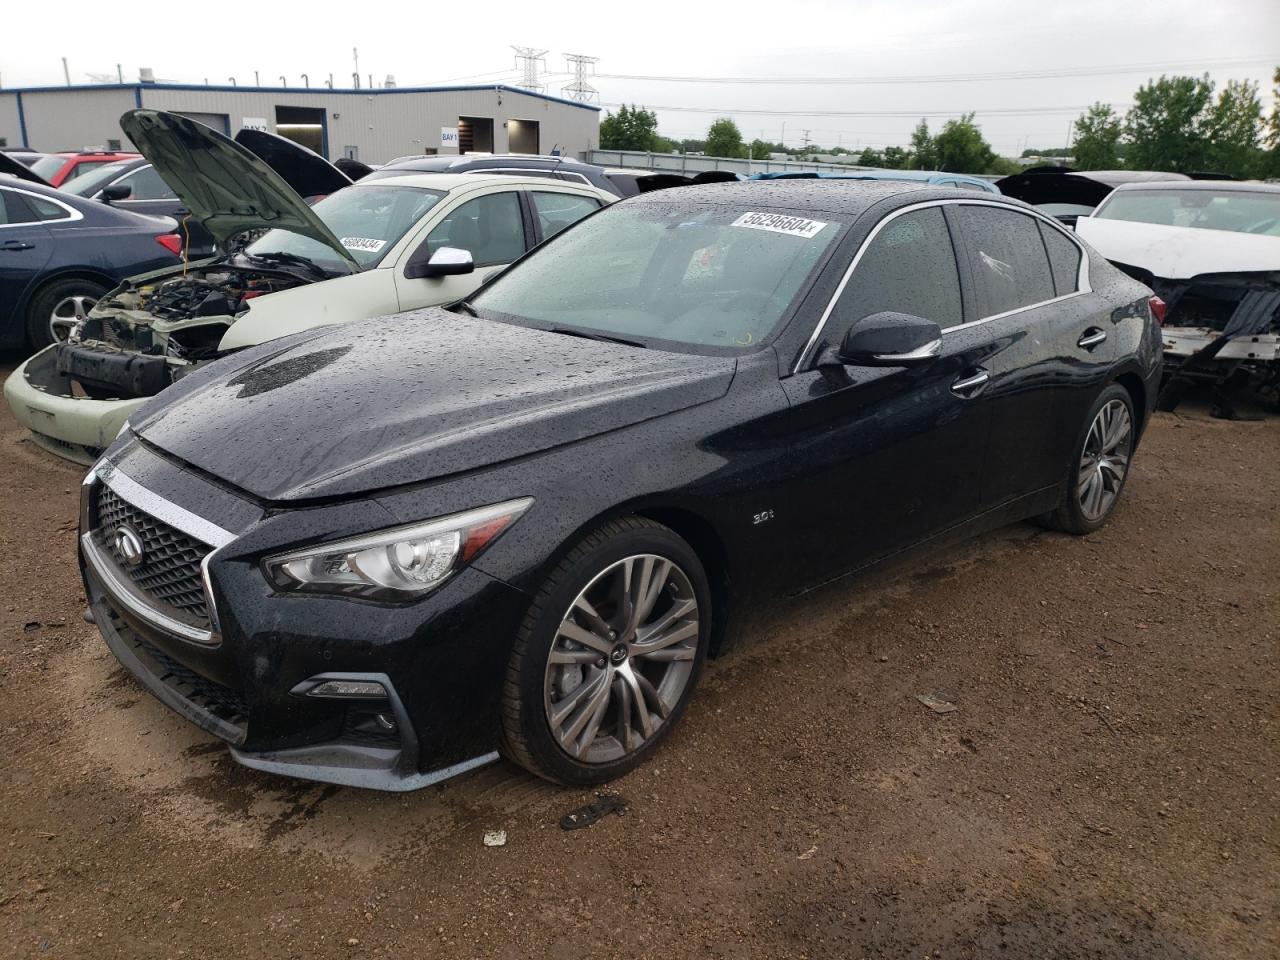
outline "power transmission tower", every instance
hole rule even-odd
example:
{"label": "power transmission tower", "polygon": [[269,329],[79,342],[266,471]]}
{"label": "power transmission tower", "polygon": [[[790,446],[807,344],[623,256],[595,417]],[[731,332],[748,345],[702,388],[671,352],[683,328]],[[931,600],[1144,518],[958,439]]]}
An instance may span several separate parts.
{"label": "power transmission tower", "polygon": [[588,68],[593,76],[595,72],[595,65],[600,58],[596,57],[564,53],[567,66],[573,71],[574,79],[571,83],[564,85],[562,89],[570,99],[583,102],[591,102],[599,99],[599,91],[586,80]]}
{"label": "power transmission tower", "polygon": [[538,50],[533,47],[511,46],[515,54],[516,64],[522,68],[523,80],[519,85],[524,88],[536,92],[544,92],[544,85],[539,82],[539,63],[545,71],[546,65],[545,60],[546,50]]}

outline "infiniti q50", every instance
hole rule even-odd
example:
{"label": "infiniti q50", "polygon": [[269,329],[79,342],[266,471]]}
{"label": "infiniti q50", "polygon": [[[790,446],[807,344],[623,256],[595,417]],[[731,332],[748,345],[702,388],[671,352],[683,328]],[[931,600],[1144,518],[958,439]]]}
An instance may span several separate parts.
{"label": "infiniti q50", "polygon": [[[145,406],[89,474],[83,487],[81,557],[93,617],[116,658],[160,700],[226,741],[240,763],[277,773],[386,789],[412,789],[504,755],[558,783],[600,783],[640,764],[680,722],[706,658],[721,653],[752,603],[848,575],[901,553],[1033,516],[1075,535],[1103,525],[1119,500],[1158,382],[1162,354],[1147,290],[1103,261],[1055,221],[1015,201],[895,182],[783,182],[717,185],[641,195],[589,216],[484,285],[469,301],[329,330],[313,330],[231,355],[182,380]],[[465,251],[437,250],[441,271],[468,271]]]}

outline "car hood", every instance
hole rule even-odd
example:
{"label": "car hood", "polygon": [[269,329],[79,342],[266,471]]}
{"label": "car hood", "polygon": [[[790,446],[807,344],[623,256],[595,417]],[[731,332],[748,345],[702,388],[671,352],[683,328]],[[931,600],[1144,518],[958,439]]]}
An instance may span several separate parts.
{"label": "car hood", "polygon": [[1108,260],[1149,271],[1153,276],[1168,279],[1186,279],[1207,274],[1280,271],[1280,237],[1088,217],[1077,220],[1076,232]]}
{"label": "car hood", "polygon": [[0,151],[0,175],[7,175],[22,180],[52,188],[51,184],[20,162],[7,155],[4,151]]}
{"label": "car hood", "polygon": [[439,478],[555,448],[716,399],[729,388],[736,360],[642,349],[493,322],[430,308],[303,334],[246,351],[183,379],[146,407],[134,428],[151,445],[268,502],[352,495]]}
{"label": "car hood", "polygon": [[248,149],[269,166],[302,198],[327,196],[354,182],[333,164],[309,149],[286,138],[268,132],[244,128],[237,133],[233,140]]}
{"label": "car hood", "polygon": [[279,228],[308,237],[332,248],[339,258],[359,270],[358,264],[303,199],[276,172],[246,148],[206,126],[176,114],[150,110],[132,110],[121,116],[122,129],[224,250],[232,238],[250,229]]}

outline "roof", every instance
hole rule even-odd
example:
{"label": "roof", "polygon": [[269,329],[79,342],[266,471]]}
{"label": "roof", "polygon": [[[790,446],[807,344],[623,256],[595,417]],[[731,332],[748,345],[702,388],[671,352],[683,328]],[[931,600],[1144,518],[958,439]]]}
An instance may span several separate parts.
{"label": "roof", "polygon": [[0,94],[53,93],[64,91],[122,90],[134,92],[136,97],[142,90],[168,90],[247,93],[266,93],[377,96],[387,95],[487,91],[505,92],[523,95],[596,112],[602,110],[599,106],[503,84],[482,84],[412,87],[372,88],[288,87],[188,84],[174,83],[125,83],[121,84],[94,84],[54,85],[0,89]]}
{"label": "roof", "polygon": [[937,198],[977,199],[973,191],[936,187],[910,181],[849,179],[831,180],[794,179],[720,183],[684,186],[674,190],[646,192],[623,201],[627,203],[669,203],[674,201],[735,206],[748,209],[761,207],[819,212],[856,216],[878,201],[904,194],[919,195],[920,199]]}
{"label": "roof", "polygon": [[1219,193],[1253,192],[1273,194],[1280,194],[1280,184],[1257,181],[1211,180],[1163,180],[1161,181],[1122,184],[1115,189],[1127,192],[1137,190],[1147,191],[1160,190],[1197,191]]}
{"label": "roof", "polygon": [[460,189],[471,190],[490,185],[510,186],[514,184],[545,190],[549,185],[577,187],[590,187],[584,184],[558,182],[539,177],[527,177],[505,174],[488,174],[482,172],[441,173],[424,173],[404,174],[392,178],[362,179],[353,183],[352,187],[411,187],[444,191],[452,191]]}

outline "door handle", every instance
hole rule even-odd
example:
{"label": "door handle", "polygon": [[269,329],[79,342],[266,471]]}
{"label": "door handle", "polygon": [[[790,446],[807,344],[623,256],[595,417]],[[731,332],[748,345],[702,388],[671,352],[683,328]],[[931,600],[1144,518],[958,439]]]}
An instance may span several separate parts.
{"label": "door handle", "polygon": [[0,243],[0,249],[11,251],[19,251],[33,249],[35,244],[26,241],[16,240],[11,240]]}
{"label": "door handle", "polygon": [[1095,327],[1091,327],[1086,330],[1077,341],[1077,345],[1081,348],[1088,350],[1104,342],[1107,338],[1107,333],[1102,329]]}
{"label": "door handle", "polygon": [[984,387],[990,378],[987,371],[979,369],[973,373],[957,380],[951,386],[952,392],[958,396],[969,398],[976,396]]}

